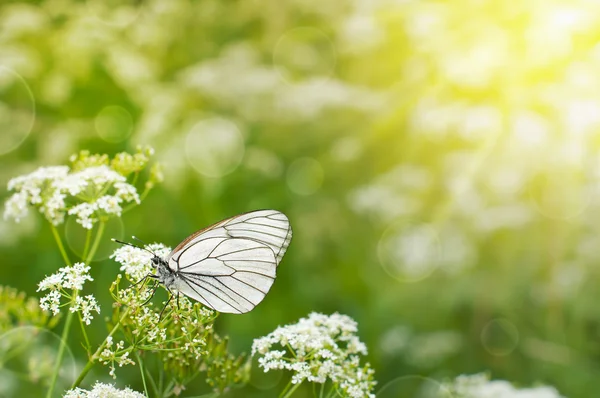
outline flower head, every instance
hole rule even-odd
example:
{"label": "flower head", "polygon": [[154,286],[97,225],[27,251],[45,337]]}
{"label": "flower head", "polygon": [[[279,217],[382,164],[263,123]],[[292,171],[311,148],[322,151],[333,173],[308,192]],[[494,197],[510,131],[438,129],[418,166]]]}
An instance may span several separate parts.
{"label": "flower head", "polygon": [[356,322],[346,315],[334,314],[329,316],[312,312],[307,318],[303,318],[296,324],[279,327],[269,335],[255,340],[252,346],[252,356],[259,356],[259,365],[266,372],[273,369],[285,369],[293,372],[292,383],[297,384],[306,381],[318,383],[324,383],[329,379],[350,397],[375,397],[371,392],[375,384],[373,377],[373,371],[368,364],[360,367],[360,355],[367,355],[366,346],[356,337],[357,327]]}
{"label": "flower head", "polygon": [[92,294],[85,297],[74,296],[68,291],[81,291],[86,281],[93,281],[93,279],[89,274],[90,267],[82,263],[77,263],[73,265],[61,268],[55,273],[43,279],[38,285],[38,291],[49,291],[45,296],[40,299],[40,307],[46,311],[50,311],[55,315],[59,314],[61,305],[60,302],[62,296],[69,300],[71,312],[81,312],[84,322],[89,325],[93,317],[92,312],[100,313],[100,309],[96,300]]}
{"label": "flower head", "polygon": [[79,388],[68,390],[62,398],[147,398],[144,394],[135,391],[128,388],[122,389],[115,388],[113,385],[97,382],[90,391]]}
{"label": "flower head", "polygon": [[[31,206],[36,207],[52,225],[63,224],[66,215],[74,215],[78,223],[90,230],[98,220],[112,216],[121,216],[124,204],[138,204],[142,201],[136,187],[127,181],[127,176],[141,171],[147,164],[152,151],[139,149],[137,154],[132,155],[125,153],[118,154],[112,161],[105,155],[91,155],[85,150],[71,157],[71,166],[42,167],[29,174],[10,179],[8,189],[15,192],[5,203],[4,217],[18,221],[26,216]],[[151,184],[144,184],[147,192],[154,184],[156,177],[154,173],[150,173]]]}
{"label": "flower head", "polygon": [[171,249],[162,244],[155,243],[147,246],[143,249],[125,245],[115,250],[110,258],[121,264],[120,270],[125,272],[128,278],[133,281],[137,281],[152,272],[153,268],[151,260],[153,256],[151,253],[155,253],[159,256],[164,258],[170,253]]}

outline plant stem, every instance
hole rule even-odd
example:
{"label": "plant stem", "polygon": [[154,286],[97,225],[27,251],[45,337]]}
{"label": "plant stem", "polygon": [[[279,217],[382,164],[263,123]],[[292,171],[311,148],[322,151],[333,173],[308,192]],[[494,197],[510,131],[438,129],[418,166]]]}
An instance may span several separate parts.
{"label": "plant stem", "polygon": [[141,358],[137,352],[138,351],[135,351],[135,355],[139,365],[140,370],[144,388],[144,390],[146,397],[149,397],[148,389],[147,387],[146,380],[144,372],[143,363]]}
{"label": "plant stem", "polygon": [[323,398],[324,389],[326,382],[325,382],[323,383],[322,384],[320,390],[319,398]]}
{"label": "plant stem", "polygon": [[50,224],[53,235],[58,246],[60,252],[67,266],[71,266],[71,263],[68,256],[61,239],[59,234],[58,231],[54,225]]}
{"label": "plant stem", "polygon": [[112,336],[118,329],[120,325],[123,320],[127,315],[129,311],[129,308],[127,308],[119,320],[115,325],[103,342],[98,348],[94,354],[90,357],[87,363],[75,382],[73,384],[70,389],[73,389],[79,386],[89,371],[90,371],[94,364],[94,361],[99,354],[100,354],[106,343],[108,338]]}
{"label": "plant stem", "polygon": [[291,396],[294,392],[302,383],[296,383],[298,384],[294,384],[292,388],[283,396],[283,398],[287,398]]}
{"label": "plant stem", "polygon": [[92,261],[95,254],[98,248],[104,231],[105,225],[104,221],[100,221],[97,233],[96,234],[95,238],[90,251],[88,254],[87,258],[85,260],[85,264],[88,265]]}
{"label": "plant stem", "polygon": [[148,367],[147,366],[144,370],[153,389],[157,397],[162,397],[162,393],[161,392],[157,386],[149,370],[148,371]]}
{"label": "plant stem", "polygon": [[92,230],[90,229],[88,229],[86,235],[86,240],[83,252],[82,259],[84,259],[87,257],[90,246],[91,240]]}
{"label": "plant stem", "polygon": [[[70,328],[74,312],[69,311],[66,319],[60,343],[58,354],[56,361],[55,366],[50,384],[46,397],[51,398],[58,376],[63,357],[66,346],[66,342]],[[73,296],[72,300],[75,300],[77,293],[77,291]]]}
{"label": "plant stem", "polygon": [[283,397],[284,394],[288,391],[292,384],[291,379],[279,395],[279,398]]}
{"label": "plant stem", "polygon": [[83,321],[80,313],[78,313],[78,318],[80,323],[82,334],[84,338],[86,345],[85,349],[89,357],[90,353],[91,355],[90,349],[91,351],[91,346],[88,338],[87,333],[85,329]]}

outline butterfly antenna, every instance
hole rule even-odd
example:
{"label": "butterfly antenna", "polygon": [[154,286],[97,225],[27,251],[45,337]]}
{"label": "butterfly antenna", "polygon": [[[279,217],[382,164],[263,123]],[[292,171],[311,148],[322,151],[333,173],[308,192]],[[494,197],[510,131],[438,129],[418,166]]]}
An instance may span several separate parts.
{"label": "butterfly antenna", "polygon": [[[136,240],[144,245],[144,248],[150,245],[147,244],[143,241],[135,236],[132,236],[132,239]],[[154,255],[157,256],[155,252],[150,249],[144,249],[150,252]]]}
{"label": "butterfly antenna", "polygon": [[[120,244],[125,245],[143,250],[144,250],[155,256],[157,255],[152,251],[146,248],[147,247],[138,246],[134,244],[127,242],[122,241],[114,238],[111,238],[112,241]],[[137,240],[137,238],[133,237],[134,238]]]}

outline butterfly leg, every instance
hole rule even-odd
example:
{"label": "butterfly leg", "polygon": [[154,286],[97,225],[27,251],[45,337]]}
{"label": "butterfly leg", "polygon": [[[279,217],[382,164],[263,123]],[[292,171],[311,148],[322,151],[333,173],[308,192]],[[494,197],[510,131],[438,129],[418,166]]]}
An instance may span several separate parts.
{"label": "butterfly leg", "polygon": [[158,285],[161,284],[157,281],[152,288],[153,288],[152,294],[150,296],[142,305],[142,306],[148,304],[154,296],[158,288]]}
{"label": "butterfly leg", "polygon": [[170,295],[168,300],[161,311],[159,315],[159,322],[161,318],[162,320],[162,316],[165,310],[173,297],[173,293],[169,290]]}
{"label": "butterfly leg", "polygon": [[139,285],[140,283],[145,282],[148,278],[157,279],[158,277],[156,275],[152,274],[148,274],[145,276],[137,282],[132,285],[132,287],[135,286]]}

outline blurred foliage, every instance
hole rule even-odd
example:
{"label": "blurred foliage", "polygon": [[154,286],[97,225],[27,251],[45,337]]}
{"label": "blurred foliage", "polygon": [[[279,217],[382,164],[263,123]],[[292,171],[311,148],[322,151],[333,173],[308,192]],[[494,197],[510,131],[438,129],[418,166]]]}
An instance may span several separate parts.
{"label": "blurred foliage", "polygon": [[[234,1],[200,0],[100,1],[49,0],[30,2],[5,1],[0,7],[0,184],[43,165],[64,164],[67,156],[82,149],[110,155],[142,145],[154,146],[166,182],[110,230],[114,239],[132,235],[174,246],[193,231],[234,214],[258,208],[274,208],[287,213],[295,233],[271,293],[248,315],[218,317],[219,332],[230,336],[229,349],[248,353],[252,340],[313,311],[346,313],[358,321],[380,387],[410,374],[439,379],[483,371],[521,385],[551,384],[569,398],[589,398],[600,377],[600,314],[597,304],[599,276],[597,251],[600,246],[600,129],[599,66],[600,3],[592,1],[434,1],[350,0]],[[33,217],[19,223],[0,222],[1,282],[34,295],[36,283],[62,265],[48,227]],[[100,302],[109,303],[108,287],[118,271],[116,263],[101,259],[92,268]],[[273,396],[284,387],[261,379],[260,371],[247,387],[227,396],[256,397]],[[141,391],[138,374],[131,372],[118,381]],[[67,241],[74,242],[82,230],[67,223]],[[107,239],[99,251],[109,253],[115,246]]]}

